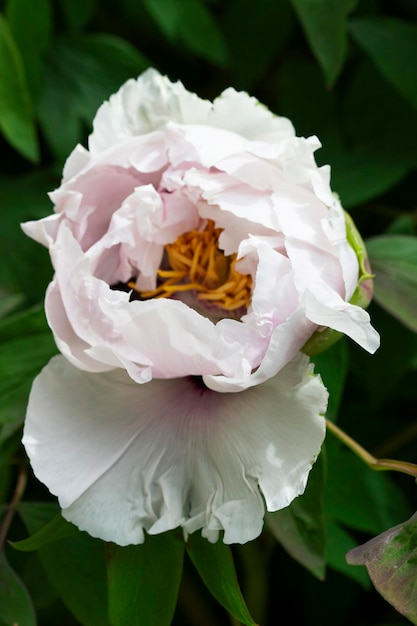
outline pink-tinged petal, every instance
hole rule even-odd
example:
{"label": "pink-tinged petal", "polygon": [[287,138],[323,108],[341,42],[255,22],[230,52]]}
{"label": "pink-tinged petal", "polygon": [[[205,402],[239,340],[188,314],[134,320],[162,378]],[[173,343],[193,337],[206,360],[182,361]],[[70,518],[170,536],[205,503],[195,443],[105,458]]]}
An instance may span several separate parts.
{"label": "pink-tinged petal", "polygon": [[245,376],[228,377],[220,375],[209,375],[203,376],[203,380],[207,387],[217,392],[224,393],[236,393],[261,384],[274,377],[293,359],[297,356],[299,351],[318,326],[306,318],[304,309],[299,308],[283,323],[276,327],[270,335],[268,346],[258,367],[252,372]]}
{"label": "pink-tinged petal", "polygon": [[86,352],[90,346],[76,334],[68,319],[62,299],[59,287],[56,281],[52,281],[48,287],[45,299],[45,311],[48,322],[53,331],[55,341],[60,352],[75,366],[81,369],[92,372],[101,372],[106,371],[116,366],[107,365],[104,361],[91,358]]}
{"label": "pink-tinged petal", "polygon": [[241,342],[228,343],[227,334],[223,334],[223,326],[219,326],[180,301],[165,299],[142,302],[135,301],[130,303],[132,318],[124,330],[124,338],[130,349],[151,359],[153,376],[157,378],[179,377],[188,375],[223,374],[227,376],[242,376],[250,372],[252,365],[248,359],[247,344],[252,351],[257,347],[253,340],[253,332],[241,327],[241,323],[232,319],[229,323],[239,328],[236,334]]}
{"label": "pink-tinged petal", "polygon": [[54,214],[38,220],[30,221],[21,224],[21,227],[24,233],[39,243],[49,248],[49,247],[56,238],[60,222],[61,222],[61,215]]}
{"label": "pink-tinged petal", "polygon": [[265,500],[268,511],[283,508],[304,491],[309,472],[324,439],[325,425],[321,416],[326,409],[327,393],[319,378],[313,376],[307,358],[301,355],[276,378],[240,394],[217,394],[206,389],[193,379],[187,378],[152,382],[138,386],[121,370],[100,374],[87,374],[73,367],[62,357],[54,357],[35,380],[30,396],[23,440],[36,476],[59,498],[64,517],[92,535],[122,545],[142,543],[145,532],[158,533],[182,526],[187,534],[202,528],[202,534],[214,542],[223,530],[225,543],[243,543],[255,538],[262,530]]}

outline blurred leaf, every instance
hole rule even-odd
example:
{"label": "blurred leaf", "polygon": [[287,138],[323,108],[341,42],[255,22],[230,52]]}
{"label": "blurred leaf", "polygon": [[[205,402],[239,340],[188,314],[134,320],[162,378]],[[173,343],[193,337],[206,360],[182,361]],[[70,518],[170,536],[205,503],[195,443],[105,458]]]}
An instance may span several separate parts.
{"label": "blurred leaf", "polygon": [[109,614],[111,626],[170,626],[174,615],[182,572],[184,549],[184,543],[172,533],[164,533],[157,535],[147,535],[143,544],[121,547],[114,544],[108,544],[108,553]]}
{"label": "blurred leaf", "polygon": [[3,550],[0,550],[0,626],[36,626],[36,618],[30,597],[24,585],[7,561]]}
{"label": "blurred leaf", "polygon": [[407,516],[409,512],[404,496],[401,491],[397,489],[389,475],[385,473],[371,471],[366,464],[331,435],[329,433],[326,440],[326,449],[328,456],[328,472],[325,493],[325,502],[326,518],[336,520],[343,526],[372,534],[378,533],[388,526],[396,524],[403,515]]}
{"label": "blurred leaf", "polygon": [[417,513],[406,522],[389,529],[366,543],[349,551],[346,557],[348,562],[353,565],[365,565],[370,577],[378,592],[403,615],[409,619],[413,624],[417,624]]}
{"label": "blurred leaf", "polygon": [[52,20],[50,4],[49,0],[8,0],[6,7],[6,15],[10,28],[20,52],[24,66],[30,92],[33,98],[37,95],[42,71],[43,56],[50,43],[52,24]]}
{"label": "blurred leaf", "polygon": [[417,25],[408,23],[399,19],[378,17],[374,18],[362,18],[352,19],[349,24],[349,30],[356,41],[369,55],[387,81],[391,83],[396,90],[413,105],[417,108],[417,65],[415,61],[417,57]]}
{"label": "blurred leaf", "polygon": [[39,151],[32,107],[21,57],[9,27],[4,17],[0,15],[0,128],[5,137],[14,148],[27,159],[36,162],[39,158]]}
{"label": "blurred leaf", "polygon": [[387,162],[391,161],[393,165],[399,161],[404,167],[404,173],[417,164],[417,158],[415,148],[417,140],[417,118],[415,110],[383,77],[367,57],[352,73],[346,87],[342,103],[343,127],[349,145],[353,145],[358,150],[366,151],[371,159],[378,153],[383,153]]}
{"label": "blurred leaf", "polygon": [[61,7],[67,22],[69,28],[76,30],[83,28],[92,18],[99,4],[99,0],[60,0]]}
{"label": "blurred leaf", "polygon": [[57,503],[47,502],[33,502],[21,501],[17,506],[17,511],[24,523],[24,524],[31,534],[37,533],[39,531],[47,524],[52,521],[55,516],[59,513],[59,507]]}
{"label": "blurred leaf", "polygon": [[34,242],[21,231],[20,222],[45,216],[51,212],[51,203],[46,193],[57,185],[57,179],[50,172],[36,171],[27,175],[0,180],[0,283],[3,288],[11,292],[23,293],[28,305],[42,301],[46,286],[51,277],[53,272],[47,250],[39,244]]}
{"label": "blurred leaf", "polygon": [[347,43],[346,30],[346,19],[348,15],[356,6],[358,0],[291,0],[300,20],[312,49],[325,74],[328,85],[333,85],[343,66],[345,60]]}
{"label": "blurred leaf", "polygon": [[139,75],[150,63],[128,42],[114,35],[92,34],[67,37],[57,41],[48,54],[45,78],[38,105],[38,112],[41,125],[47,139],[57,157],[64,160],[79,141],[84,140],[84,129],[91,129],[93,119],[98,107],[128,79]]}
{"label": "blurred leaf", "polygon": [[[391,419],[391,434],[397,428],[399,423],[407,421],[407,416],[399,413],[398,398],[404,394],[404,377],[411,366],[417,352],[417,334],[412,332],[384,309],[375,302],[371,303],[369,311],[373,325],[381,335],[381,345],[374,355],[370,355],[351,342],[349,345],[351,369],[351,376],[355,376],[358,384],[362,389],[363,396],[355,387],[356,393],[346,399],[352,402],[349,407],[349,419],[351,424],[357,422],[357,432],[362,436],[373,433],[372,442],[379,441],[375,437],[376,433],[381,433],[381,418],[384,414],[384,404],[394,398],[394,403],[390,409],[396,417]],[[373,423],[373,414],[377,414],[377,428]]]}
{"label": "blurred leaf", "polygon": [[267,513],[265,520],[268,528],[291,556],[320,580],[324,580],[326,565],[326,537],[323,499],[324,465],[323,454],[320,454],[310,473],[305,493],[297,498],[286,508],[273,513]]}
{"label": "blurred leaf", "polygon": [[378,235],[367,240],[366,244],[372,269],[375,274],[374,285],[374,296],[379,305],[385,309],[412,331],[417,332],[417,237],[406,235],[390,235]]}
{"label": "blurred leaf", "polygon": [[144,0],[144,4],[166,37],[174,43],[182,45],[186,49],[210,62],[224,67],[228,67],[228,53],[220,30],[214,18],[202,0],[157,0]]}
{"label": "blurred leaf", "polygon": [[350,532],[334,520],[328,520],[326,528],[327,544],[327,563],[330,568],[354,580],[365,589],[369,589],[371,585],[367,571],[360,569],[351,567],[346,561],[346,553],[357,545],[357,541]]}
{"label": "blurred leaf", "polygon": [[[38,549],[38,555],[49,580],[57,591],[59,596],[73,614],[80,624],[84,626],[108,626],[107,609],[107,590],[105,556],[105,543],[77,530],[76,534],[57,540]],[[56,505],[37,503],[31,503],[27,506],[21,502],[18,510],[30,534],[34,534],[41,529],[45,521],[50,519],[51,513],[56,510]]]}
{"label": "blurred leaf", "polygon": [[61,514],[57,514],[54,518],[38,531],[30,536],[29,538],[15,542],[10,542],[15,549],[22,551],[33,551],[51,542],[53,542],[78,533],[78,529],[72,524],[64,519]]}
{"label": "blurred leaf", "polygon": [[207,588],[220,604],[241,623],[250,626],[255,624],[249,613],[240,589],[230,548],[222,542],[210,543],[198,533],[194,533],[188,537],[186,545],[187,552]]}
{"label": "blurred leaf", "polygon": [[342,95],[326,89],[318,68],[313,63],[298,59],[284,58],[280,71],[276,90],[280,97],[275,107],[281,114],[286,115],[292,120],[299,135],[307,136],[317,134],[323,146],[315,153],[318,165],[331,164],[331,187],[338,194],[344,207],[349,209],[380,195],[398,183],[416,164],[415,142],[417,133],[417,119],[413,109],[390,88],[383,79],[378,80],[378,74],[372,67],[361,65],[348,81],[344,81]]}
{"label": "blurred leaf", "polygon": [[401,180],[410,168],[409,164],[404,164],[404,159],[396,159],[387,152],[370,152],[362,148],[354,148],[350,150],[339,150],[333,151],[327,150],[324,145],[321,160],[331,164],[332,172],[332,188],[339,195],[344,208],[350,209],[380,195],[391,188]]}
{"label": "blurred leaf", "polygon": [[4,317],[21,305],[25,298],[23,294],[19,293],[11,293],[1,288],[0,289],[0,318]]}
{"label": "blurred leaf", "polygon": [[275,57],[284,47],[293,31],[294,19],[290,6],[287,2],[277,2],[273,0],[259,0],[255,3],[251,0],[230,0],[225,6],[225,12],[222,22],[222,28],[230,55],[235,77],[233,84],[237,89],[249,89],[263,78],[265,73]]}
{"label": "blurred leaf", "polygon": [[21,426],[25,415],[28,396],[33,379],[41,369],[57,351],[55,343],[44,316],[43,310],[36,309],[0,321],[0,440]]}

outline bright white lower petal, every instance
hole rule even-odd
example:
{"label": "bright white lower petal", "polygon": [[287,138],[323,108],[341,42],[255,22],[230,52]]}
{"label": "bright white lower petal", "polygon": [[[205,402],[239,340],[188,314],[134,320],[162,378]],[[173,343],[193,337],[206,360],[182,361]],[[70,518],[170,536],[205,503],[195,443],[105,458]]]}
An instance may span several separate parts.
{"label": "bright white lower petal", "polygon": [[61,356],[54,358],[35,380],[30,397],[23,441],[37,477],[59,498],[64,517],[94,536],[123,545],[142,543],[145,531],[156,534],[182,525],[187,533],[199,529],[213,542],[223,530],[225,543],[242,543],[255,538],[262,530],[265,502],[268,510],[276,510],[286,506],[304,490],[310,469],[320,449],[325,433],[323,414],[326,407],[327,393],[319,378],[312,375],[308,359],[301,354],[274,379],[238,394],[219,394],[206,389],[193,379],[156,380],[138,386],[121,370],[100,374],[89,374],[76,369]]}

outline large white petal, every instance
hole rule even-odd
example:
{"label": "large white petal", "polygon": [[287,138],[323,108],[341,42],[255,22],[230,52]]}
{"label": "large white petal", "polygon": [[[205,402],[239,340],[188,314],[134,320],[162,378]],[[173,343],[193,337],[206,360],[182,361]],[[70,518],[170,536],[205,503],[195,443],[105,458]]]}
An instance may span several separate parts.
{"label": "large white petal", "polygon": [[94,536],[123,545],[144,541],[144,532],[157,533],[180,526],[188,533],[201,528],[204,536],[213,542],[223,530],[225,543],[245,542],[258,536],[262,529],[265,502],[268,510],[276,510],[286,506],[305,489],[309,471],[320,449],[325,433],[324,419],[320,416],[326,409],[327,392],[318,377],[312,375],[308,359],[301,354],[274,379],[240,394],[218,394],[203,387],[194,379],[155,380],[138,386],[121,370],[100,374],[85,373],[72,366],[62,356],[54,357],[35,380],[30,396],[23,440],[36,476],[59,498],[64,517]]}

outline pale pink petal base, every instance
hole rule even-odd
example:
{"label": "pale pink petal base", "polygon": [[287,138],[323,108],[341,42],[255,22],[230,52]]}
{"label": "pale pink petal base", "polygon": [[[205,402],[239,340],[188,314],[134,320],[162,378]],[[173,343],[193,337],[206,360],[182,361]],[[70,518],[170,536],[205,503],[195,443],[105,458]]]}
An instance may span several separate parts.
{"label": "pale pink petal base", "polygon": [[199,529],[211,541],[216,541],[223,530],[225,543],[245,543],[261,534],[265,507],[271,511],[283,508],[304,491],[309,473],[325,436],[324,414],[327,402],[327,392],[318,376],[313,375],[307,358],[300,354],[273,379],[240,393],[216,393],[202,386],[200,379],[190,378],[152,381],[144,385],[135,384],[123,370],[95,374],[80,371],[60,356],[53,358],[36,379],[31,391],[23,441],[36,476],[58,497],[65,518],[96,537],[122,545],[142,543],[145,531],[154,534],[182,526],[186,535]]}

